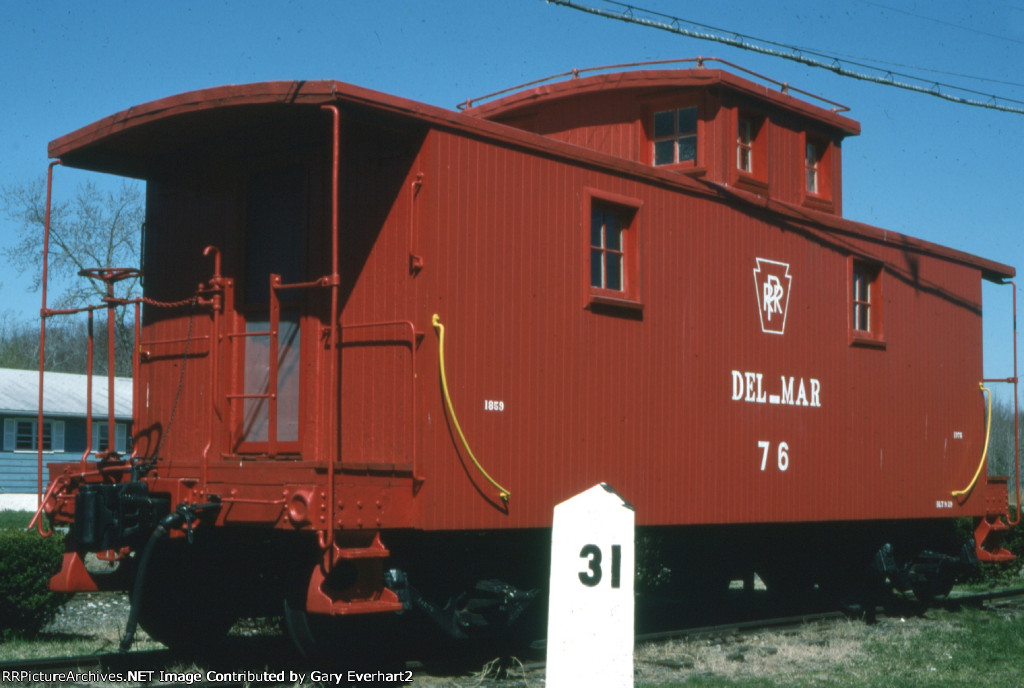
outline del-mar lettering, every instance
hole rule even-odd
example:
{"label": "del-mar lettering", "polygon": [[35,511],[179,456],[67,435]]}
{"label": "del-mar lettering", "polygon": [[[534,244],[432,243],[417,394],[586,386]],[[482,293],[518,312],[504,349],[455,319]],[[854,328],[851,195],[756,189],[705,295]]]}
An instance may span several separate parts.
{"label": "del-mar lettering", "polygon": [[817,379],[780,375],[778,387],[770,388],[771,378],[766,378],[763,373],[731,370],[732,400],[750,403],[812,407],[821,407],[821,382]]}

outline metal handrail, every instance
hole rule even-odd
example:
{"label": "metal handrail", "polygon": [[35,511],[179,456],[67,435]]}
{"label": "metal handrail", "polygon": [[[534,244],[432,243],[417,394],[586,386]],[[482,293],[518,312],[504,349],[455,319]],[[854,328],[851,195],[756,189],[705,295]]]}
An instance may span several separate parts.
{"label": "metal handrail", "polygon": [[531,87],[568,77],[576,79],[585,74],[615,70],[638,69],[646,67],[675,64],[696,63],[698,68],[703,68],[705,62],[716,62],[753,77],[776,86],[784,93],[794,92],[832,106],[832,112],[849,112],[849,107],[816,94],[794,87],[786,82],[781,82],[721,58],[699,56],[694,58],[685,58],[625,63],[586,68],[575,68],[569,71],[541,78],[474,98],[470,98],[456,106],[460,110],[465,110],[483,101]]}

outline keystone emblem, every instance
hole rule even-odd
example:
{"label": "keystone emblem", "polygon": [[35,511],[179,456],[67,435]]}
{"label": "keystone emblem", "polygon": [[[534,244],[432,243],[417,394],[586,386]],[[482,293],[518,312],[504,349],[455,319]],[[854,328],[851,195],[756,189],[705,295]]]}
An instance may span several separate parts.
{"label": "keystone emblem", "polygon": [[790,289],[791,280],[788,264],[761,258],[756,258],[757,266],[753,271],[762,333],[784,334]]}

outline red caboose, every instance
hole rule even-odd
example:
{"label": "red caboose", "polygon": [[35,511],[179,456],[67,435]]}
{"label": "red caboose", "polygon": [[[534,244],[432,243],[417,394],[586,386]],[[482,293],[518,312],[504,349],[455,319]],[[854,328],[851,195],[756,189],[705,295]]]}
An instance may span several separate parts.
{"label": "red caboose", "polygon": [[[420,606],[457,635],[503,611],[518,615],[515,599],[544,579],[544,546],[554,504],[605,480],[637,506],[637,522],[666,542],[665,559],[680,581],[718,582],[755,570],[778,591],[825,583],[866,568],[923,591],[947,588],[957,553],[935,539],[932,525],[963,516],[978,518],[982,556],[1003,556],[990,532],[1007,514],[1006,484],[976,475],[987,439],[982,381],[981,281],[1013,278],[1012,267],[842,218],[841,162],[843,138],[860,133],[855,120],[702,63],[691,69],[648,69],[576,78],[526,90],[456,113],[338,82],[274,82],[203,90],[140,105],[55,140],[48,151],[64,165],[145,179],[144,296],[136,333],[134,454],[51,466],[45,513],[72,526],[64,565],[52,586],[69,591],[134,584],[142,624],[162,641],[183,643],[200,618],[207,633],[283,599],[299,636],[320,616],[351,616]],[[92,550],[121,561],[121,575],[92,573],[82,557]]]}

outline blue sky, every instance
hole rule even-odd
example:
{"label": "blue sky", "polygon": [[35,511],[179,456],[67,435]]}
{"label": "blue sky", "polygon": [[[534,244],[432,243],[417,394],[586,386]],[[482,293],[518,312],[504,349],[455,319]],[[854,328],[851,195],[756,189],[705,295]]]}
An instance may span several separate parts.
{"label": "blue sky", "polygon": [[[20,2],[10,1],[0,28],[0,186],[21,182],[44,174],[49,140],[127,107],[179,92],[216,85],[279,79],[336,79],[450,108],[469,97],[576,67],[702,55],[719,57],[850,106],[849,115],[862,123],[862,135],[844,143],[844,215],[854,219],[940,243],[1024,269],[1024,240],[1021,229],[1024,176],[1021,136],[1024,115],[975,108],[842,77],[823,70],[718,44],[598,17],[538,0],[376,0],[149,2],[107,0]],[[674,0],[642,0],[637,6],[728,30],[833,54],[889,63],[891,68],[1024,102],[1024,0],[966,3],[961,0],[833,0],[679,2]],[[1011,375],[1009,287],[985,287],[986,376]],[[25,296],[23,281],[3,273],[0,310],[23,311],[29,318],[38,308],[38,295]],[[72,192],[80,176],[60,170],[57,192]],[[0,219],[0,247],[13,240],[14,226]],[[586,5],[616,10],[601,0],[578,0]]]}

